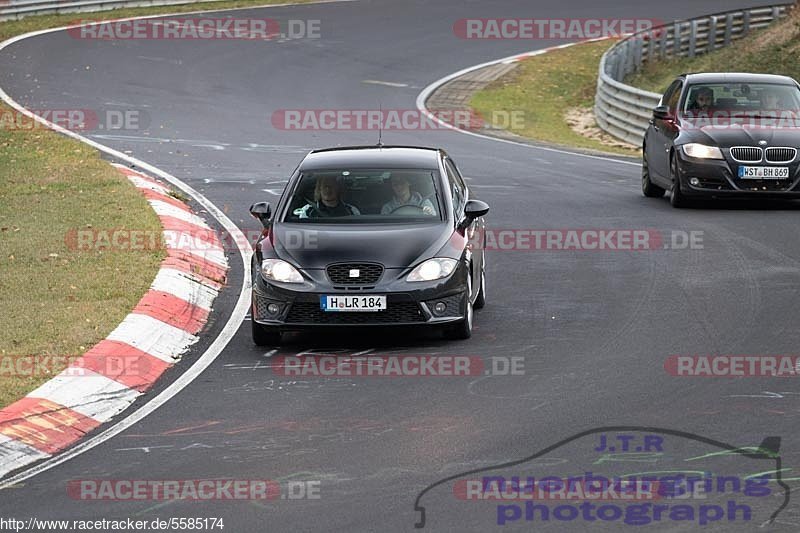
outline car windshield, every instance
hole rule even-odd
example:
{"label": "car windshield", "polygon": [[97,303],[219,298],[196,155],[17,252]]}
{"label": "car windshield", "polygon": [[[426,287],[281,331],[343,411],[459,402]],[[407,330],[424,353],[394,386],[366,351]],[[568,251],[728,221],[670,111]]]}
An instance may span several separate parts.
{"label": "car windshield", "polygon": [[789,113],[797,114],[800,109],[800,90],[794,85],[771,84],[765,83],[709,83],[707,84],[693,84],[688,89],[683,109],[684,116],[696,116],[705,112],[725,112],[748,115],[771,115]]}
{"label": "car windshield", "polygon": [[442,206],[437,186],[439,174],[437,170],[421,169],[326,169],[303,172],[295,187],[283,220],[285,222],[317,223],[321,222],[350,224],[427,222],[441,220]]}

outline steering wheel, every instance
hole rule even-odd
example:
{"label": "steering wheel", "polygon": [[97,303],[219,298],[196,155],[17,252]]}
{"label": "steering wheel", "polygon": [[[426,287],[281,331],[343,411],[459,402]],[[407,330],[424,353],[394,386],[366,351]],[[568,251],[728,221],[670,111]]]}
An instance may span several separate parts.
{"label": "steering wheel", "polygon": [[407,205],[402,205],[392,210],[389,214],[412,215],[416,215],[424,212],[423,208],[415,205],[405,204]]}

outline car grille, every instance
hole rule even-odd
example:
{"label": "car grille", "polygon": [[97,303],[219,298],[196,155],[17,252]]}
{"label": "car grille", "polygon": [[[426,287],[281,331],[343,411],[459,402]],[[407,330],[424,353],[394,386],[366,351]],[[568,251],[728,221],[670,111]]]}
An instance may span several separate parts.
{"label": "car grille", "polygon": [[285,322],[292,323],[329,324],[333,325],[348,324],[384,324],[414,322],[424,322],[425,318],[416,302],[387,302],[387,310],[374,312],[326,312],[320,308],[319,303],[301,302],[295,302],[290,309]]}
{"label": "car grille", "polygon": [[751,147],[740,146],[730,148],[731,157],[735,160],[742,163],[756,163],[762,161],[762,149],[759,147]]}
{"label": "car grille", "polygon": [[[330,280],[334,285],[362,285],[375,284],[380,278],[384,269],[382,265],[374,263],[341,263],[327,266],[327,273]],[[358,271],[358,277],[351,277],[350,274],[354,270]]]}
{"label": "car grille", "polygon": [[766,149],[765,153],[766,161],[770,163],[789,163],[796,157],[797,149],[792,147],[771,147]]}

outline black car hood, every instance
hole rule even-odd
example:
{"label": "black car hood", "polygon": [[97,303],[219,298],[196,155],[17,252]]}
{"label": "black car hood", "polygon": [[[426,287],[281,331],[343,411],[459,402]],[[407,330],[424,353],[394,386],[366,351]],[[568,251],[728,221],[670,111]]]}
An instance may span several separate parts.
{"label": "black car hood", "polygon": [[723,148],[728,148],[732,146],[759,146],[759,141],[763,140],[767,142],[767,146],[797,146],[800,141],[800,128],[773,128],[755,125],[721,124],[711,125],[689,121],[684,121],[680,143],[697,142],[717,146]]}
{"label": "black car hood", "polygon": [[329,264],[339,262],[379,262],[387,268],[404,268],[414,265],[422,256],[431,256],[446,244],[453,231],[444,223],[437,224],[391,225],[332,225],[278,224],[273,226],[271,234],[272,245],[279,257],[290,261],[302,269],[323,269]]}

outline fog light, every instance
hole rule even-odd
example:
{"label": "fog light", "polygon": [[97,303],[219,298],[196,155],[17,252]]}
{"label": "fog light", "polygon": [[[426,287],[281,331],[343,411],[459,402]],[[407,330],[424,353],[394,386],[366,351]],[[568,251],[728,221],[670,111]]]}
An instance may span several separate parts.
{"label": "fog light", "polygon": [[434,306],[434,310],[436,314],[440,315],[442,314],[446,311],[447,307],[445,303],[440,301],[441,302],[437,302]]}
{"label": "fog light", "polygon": [[268,312],[273,315],[274,315],[278,314],[280,310],[280,306],[276,304],[272,303],[267,306],[267,308]]}
{"label": "fog light", "polygon": [[694,177],[689,179],[689,181],[692,186],[699,186],[700,184],[700,182],[698,178]]}

